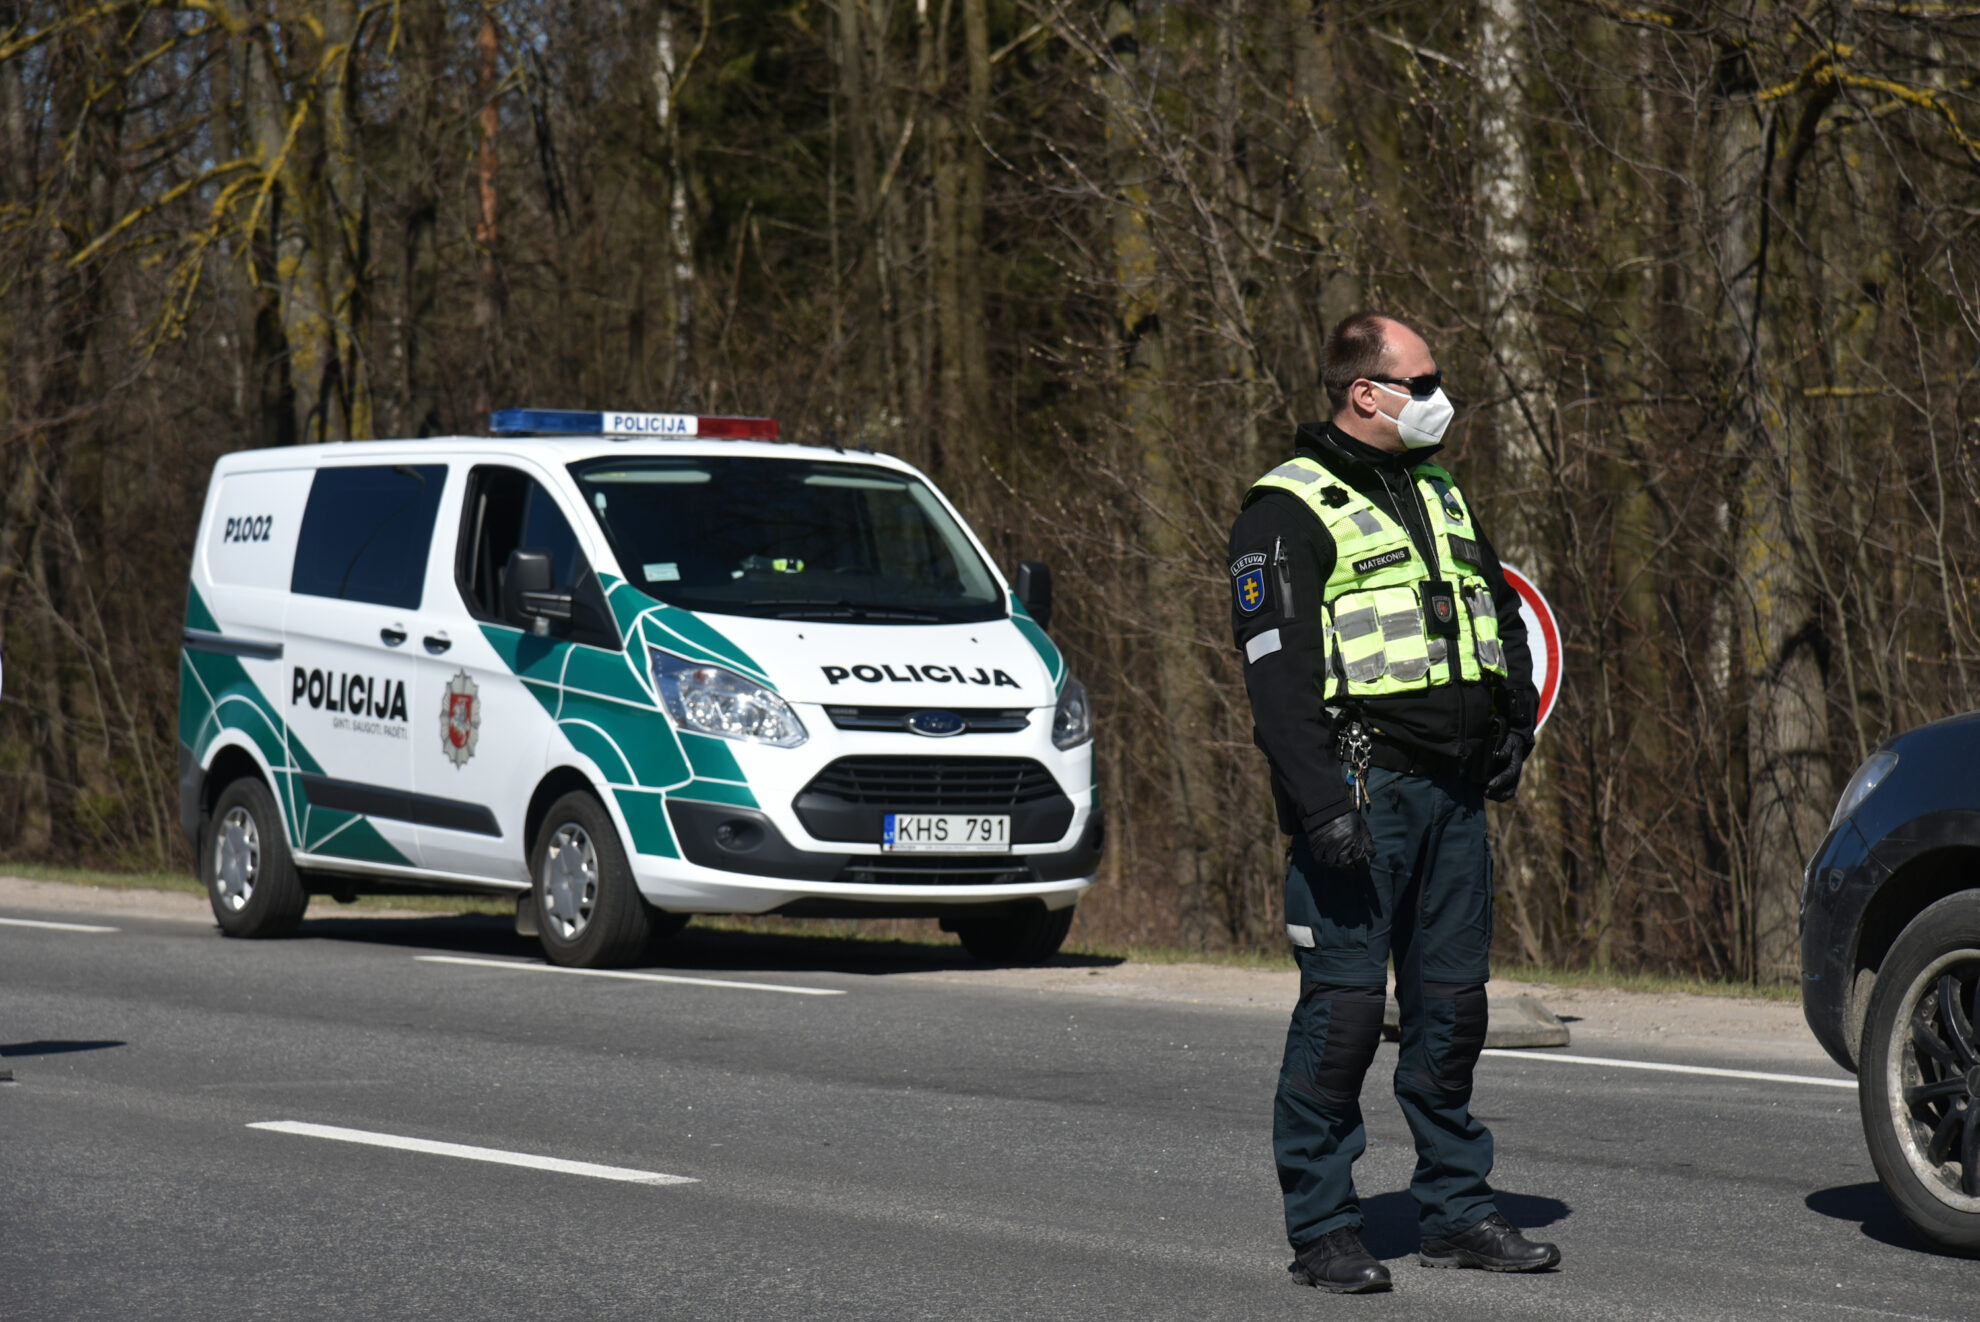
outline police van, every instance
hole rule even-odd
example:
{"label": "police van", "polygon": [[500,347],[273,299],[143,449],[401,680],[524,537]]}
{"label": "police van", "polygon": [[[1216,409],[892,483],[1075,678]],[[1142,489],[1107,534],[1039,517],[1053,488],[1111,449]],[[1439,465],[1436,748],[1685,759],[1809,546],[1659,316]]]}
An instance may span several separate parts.
{"label": "police van", "polygon": [[222,931],[247,938],[293,931],[310,897],[449,891],[518,897],[517,929],[538,935],[551,961],[578,967],[620,966],[697,913],[939,918],[979,958],[1036,962],[1058,950],[1103,849],[1088,698],[1048,635],[1051,581],[1042,564],[1021,565],[1014,591],[946,498],[912,466],[886,455],[782,443],[771,419],[508,409],[493,416],[492,435],[253,450],[222,457],[211,477],[191,569],[180,671],[180,817]]}

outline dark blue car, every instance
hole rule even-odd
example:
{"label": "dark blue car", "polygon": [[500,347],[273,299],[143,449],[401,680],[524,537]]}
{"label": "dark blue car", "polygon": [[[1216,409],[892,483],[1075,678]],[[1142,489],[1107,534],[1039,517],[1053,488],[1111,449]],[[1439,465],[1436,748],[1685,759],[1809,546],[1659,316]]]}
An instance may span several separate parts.
{"label": "dark blue car", "polygon": [[1858,1075],[1861,1111],[1870,1155],[1888,1194],[1915,1228],[1941,1246],[1980,1257],[1980,972],[1980,712],[1917,727],[1884,743],[1859,767],[1839,801],[1828,835],[1805,871],[1802,896],[1802,998],[1807,1022],[1829,1055]]}

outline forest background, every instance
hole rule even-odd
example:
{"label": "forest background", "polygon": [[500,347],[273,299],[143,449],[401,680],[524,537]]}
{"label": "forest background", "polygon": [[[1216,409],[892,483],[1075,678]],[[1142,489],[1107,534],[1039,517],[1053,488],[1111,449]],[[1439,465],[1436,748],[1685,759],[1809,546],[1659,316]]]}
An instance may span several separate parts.
{"label": "forest background", "polygon": [[1094,695],[1110,849],[1076,936],[1238,950],[1278,943],[1282,855],[1229,632],[1223,541],[1244,487],[1289,452],[1294,423],[1321,415],[1316,352],[1333,319],[1371,303],[1424,328],[1460,406],[1448,454],[1503,555],[1542,582],[1565,627],[1565,688],[1516,804],[1497,813],[1499,952],[1512,958],[1774,979],[1790,973],[1800,872],[1852,767],[1888,732],[1974,706],[1980,443],[1980,9],[1903,0],[1667,4],[1613,0],[201,0],[0,0],[0,855],[151,868],[190,865],[173,816],[176,658],[189,547],[212,460],[239,447],[482,430],[489,408],[517,404],[770,413],[798,440],[872,446],[918,463],[954,497],[1004,565],[1045,558],[1059,577],[1057,636]]}

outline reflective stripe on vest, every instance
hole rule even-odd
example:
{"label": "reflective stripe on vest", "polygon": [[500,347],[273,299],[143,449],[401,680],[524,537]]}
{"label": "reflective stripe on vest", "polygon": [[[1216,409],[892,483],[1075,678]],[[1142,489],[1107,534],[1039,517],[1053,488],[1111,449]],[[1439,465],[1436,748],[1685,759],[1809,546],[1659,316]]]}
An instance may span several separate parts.
{"label": "reflective stripe on vest", "polygon": [[[1411,471],[1429,523],[1430,561],[1401,524],[1313,459],[1300,457],[1278,466],[1255,484],[1253,489],[1281,489],[1300,498],[1335,538],[1337,560],[1324,590],[1329,671],[1324,689],[1329,699],[1383,696],[1419,691],[1457,679],[1476,682],[1488,675],[1507,675],[1494,600],[1483,575],[1482,552],[1474,524],[1449,472],[1431,464],[1419,464]],[[1453,588],[1456,638],[1430,635],[1421,585],[1441,578]],[[1451,666],[1453,640],[1457,644],[1456,667]]]}

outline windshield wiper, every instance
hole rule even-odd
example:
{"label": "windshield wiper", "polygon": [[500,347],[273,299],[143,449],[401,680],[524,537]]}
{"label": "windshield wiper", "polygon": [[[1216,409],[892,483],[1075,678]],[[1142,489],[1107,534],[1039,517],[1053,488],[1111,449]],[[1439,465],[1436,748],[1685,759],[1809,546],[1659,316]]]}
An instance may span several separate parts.
{"label": "windshield wiper", "polygon": [[815,599],[755,599],[746,603],[753,608],[784,608],[775,610],[776,617],[793,619],[868,618],[937,623],[946,622],[946,617],[936,613],[906,609],[864,606],[844,599],[826,601]]}

